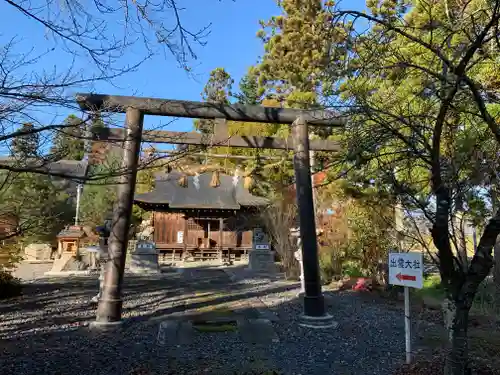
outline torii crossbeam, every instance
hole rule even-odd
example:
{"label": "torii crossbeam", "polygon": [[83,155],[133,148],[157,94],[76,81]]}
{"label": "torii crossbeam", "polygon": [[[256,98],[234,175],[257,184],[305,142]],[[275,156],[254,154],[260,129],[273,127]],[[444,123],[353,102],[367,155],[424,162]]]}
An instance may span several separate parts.
{"label": "torii crossbeam", "polygon": [[[76,100],[82,110],[92,111],[126,113],[126,134],[124,140],[122,167],[127,172],[122,175],[118,190],[117,204],[113,216],[111,234],[109,240],[109,255],[111,260],[107,262],[103,288],[97,311],[96,325],[113,325],[121,322],[122,303],[121,292],[125,265],[128,234],[132,209],[141,141],[146,140],[151,142],[174,143],[204,144],[200,133],[162,132],[143,132],[144,115],[152,115],[212,119],[224,119],[230,121],[276,123],[292,125],[292,135],[290,142],[294,152],[294,165],[302,247],[302,254],[305,284],[303,325],[322,327],[331,326],[331,317],[326,312],[321,288],[309,156],[310,144],[307,124],[318,126],[341,127],[346,124],[346,118],[329,111],[306,110],[234,104],[227,105],[199,102],[163,99],[91,94],[76,94]],[[227,129],[222,121],[217,124],[215,137],[226,146],[237,147],[284,149],[288,148],[289,140],[270,137],[232,137],[224,139]],[[337,151],[341,148],[336,141],[315,141],[313,150]]]}

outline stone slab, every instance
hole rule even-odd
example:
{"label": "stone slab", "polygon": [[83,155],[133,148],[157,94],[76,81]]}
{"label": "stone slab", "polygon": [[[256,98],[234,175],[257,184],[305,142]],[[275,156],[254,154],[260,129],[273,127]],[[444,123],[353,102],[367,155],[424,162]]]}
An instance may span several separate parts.
{"label": "stone slab", "polygon": [[177,345],[190,345],[193,341],[194,333],[194,329],[192,323],[189,321],[184,321],[179,324],[179,328],[177,334]]}
{"label": "stone slab", "polygon": [[190,345],[193,341],[194,334],[195,332],[192,323],[189,321],[184,321],[176,319],[168,319],[163,321],[159,325],[156,340],[157,345],[163,346],[176,347],[180,345]]}
{"label": "stone slab", "polygon": [[22,261],[28,264],[52,264],[53,262],[53,260],[32,260],[26,259]]}
{"label": "stone slab", "polygon": [[243,341],[248,343],[255,344],[263,344],[276,343],[280,341],[278,337],[270,320],[260,318],[256,319],[240,320],[238,322],[238,326],[241,337]]}
{"label": "stone slab", "polygon": [[82,270],[80,271],[48,271],[44,273],[44,276],[59,276],[63,277],[68,276],[85,276],[90,275],[92,274],[91,270]]}
{"label": "stone slab", "polygon": [[257,310],[261,319],[265,319],[270,321],[273,322],[277,322],[280,320],[278,316],[267,308],[263,308],[257,307]]}
{"label": "stone slab", "polygon": [[23,282],[27,282],[36,280],[40,278],[45,278],[45,272],[49,271],[52,267],[51,263],[39,263],[35,264],[28,262],[24,261],[20,263],[13,269],[11,271],[15,277],[20,278]]}
{"label": "stone slab", "polygon": [[177,334],[179,329],[180,323],[178,320],[164,320],[159,325],[158,332],[156,340],[156,343],[161,346],[170,346],[177,345]]}
{"label": "stone slab", "polygon": [[160,273],[161,271],[158,260],[158,254],[150,254],[134,253],[130,255],[130,260],[129,271],[132,273]]}
{"label": "stone slab", "polygon": [[265,319],[274,322],[280,321],[279,320],[278,316],[268,309],[266,305],[262,302],[260,298],[256,297],[249,297],[245,299],[245,301],[240,303],[243,310],[244,314],[247,319]]}
{"label": "stone slab", "polygon": [[154,242],[150,241],[135,241],[135,247],[132,252],[127,254],[127,261],[129,272],[139,274],[156,274],[161,273],[161,269],[159,263],[159,255]]}
{"label": "stone slab", "polygon": [[276,266],[274,260],[274,253],[269,250],[262,250],[252,249],[249,253],[249,258],[248,269],[253,272],[258,274],[267,273],[273,274],[277,271]]}

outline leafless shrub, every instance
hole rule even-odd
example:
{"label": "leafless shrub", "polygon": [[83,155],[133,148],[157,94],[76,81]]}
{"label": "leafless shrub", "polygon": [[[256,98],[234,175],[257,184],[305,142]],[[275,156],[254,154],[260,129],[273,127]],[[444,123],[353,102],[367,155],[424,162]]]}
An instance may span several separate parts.
{"label": "leafless shrub", "polygon": [[299,265],[293,254],[297,249],[296,242],[291,236],[290,229],[296,227],[297,209],[294,204],[282,200],[275,202],[264,210],[261,215],[271,239],[271,241],[281,260],[287,278],[297,278],[299,274]]}

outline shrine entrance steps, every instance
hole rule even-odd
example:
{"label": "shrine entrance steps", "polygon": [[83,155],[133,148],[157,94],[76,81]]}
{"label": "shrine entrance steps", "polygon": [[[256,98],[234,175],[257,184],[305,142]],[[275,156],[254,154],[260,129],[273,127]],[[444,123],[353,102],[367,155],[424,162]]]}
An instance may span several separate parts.
{"label": "shrine entrance steps", "polygon": [[221,255],[221,251],[217,249],[195,249],[187,251],[184,255],[182,249],[168,249],[170,250],[159,249],[159,262],[164,264],[182,262],[183,260],[188,261],[200,262],[211,261],[234,262],[244,262],[248,261],[248,249],[235,250],[231,249],[231,250],[224,249]]}

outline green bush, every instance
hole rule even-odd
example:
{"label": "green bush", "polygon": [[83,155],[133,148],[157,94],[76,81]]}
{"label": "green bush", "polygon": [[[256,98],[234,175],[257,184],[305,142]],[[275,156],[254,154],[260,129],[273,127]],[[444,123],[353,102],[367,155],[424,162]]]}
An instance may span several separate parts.
{"label": "green bush", "polygon": [[18,263],[22,260],[21,249],[20,245],[15,242],[9,243],[0,244],[0,271],[3,269],[9,269],[14,267]]}
{"label": "green bush", "polygon": [[344,252],[330,248],[328,249],[321,249],[319,256],[319,260],[321,280],[323,284],[331,283],[331,281],[345,277],[368,277],[370,272],[363,268],[361,260],[351,259],[347,259]]}
{"label": "green bush", "polygon": [[323,232],[319,239],[320,245],[320,259],[321,275],[325,283],[336,277],[369,277],[380,283],[384,283],[384,275],[380,265],[386,261],[388,249],[393,247],[389,233],[390,228],[389,224],[392,218],[392,213],[386,207],[376,202],[372,204],[351,199],[337,201],[335,207],[335,214],[323,217],[321,225]]}
{"label": "green bush", "polygon": [[338,252],[333,248],[322,248],[319,253],[319,257],[320,273],[322,283],[325,284],[329,283],[336,278],[342,275],[342,259],[338,256]]}
{"label": "green bush", "polygon": [[369,276],[367,270],[363,270],[361,263],[361,261],[357,261],[350,260],[346,261],[345,261],[342,267],[342,275],[345,276],[354,277],[352,278],[361,277],[365,277]]}
{"label": "green bush", "polygon": [[8,272],[0,270],[0,299],[4,299],[19,296],[22,292],[22,286],[20,280],[14,277]]}

